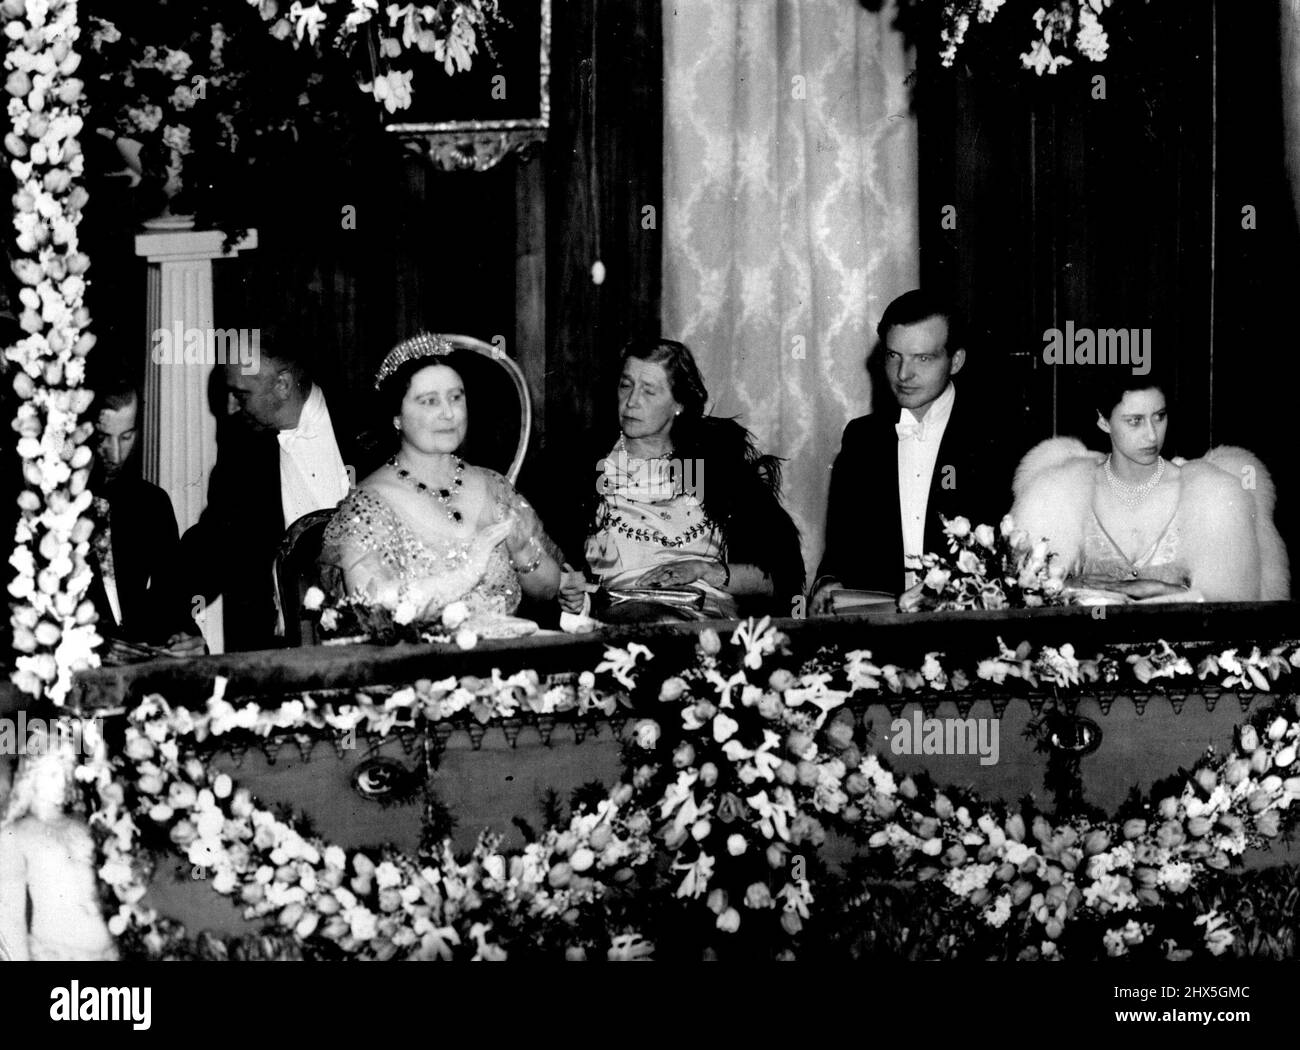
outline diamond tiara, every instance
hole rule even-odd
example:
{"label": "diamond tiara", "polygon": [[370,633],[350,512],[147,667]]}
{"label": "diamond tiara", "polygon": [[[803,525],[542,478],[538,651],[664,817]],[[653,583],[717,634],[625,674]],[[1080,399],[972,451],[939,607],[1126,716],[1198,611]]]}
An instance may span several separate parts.
{"label": "diamond tiara", "polygon": [[374,385],[376,389],[403,364],[409,361],[426,357],[450,355],[454,350],[453,345],[442,335],[422,332],[399,343],[384,359],[376,375]]}

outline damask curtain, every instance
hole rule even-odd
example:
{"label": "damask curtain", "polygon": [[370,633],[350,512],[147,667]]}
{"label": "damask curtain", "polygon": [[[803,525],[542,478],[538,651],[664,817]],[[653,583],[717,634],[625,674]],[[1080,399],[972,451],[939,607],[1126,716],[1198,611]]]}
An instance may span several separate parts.
{"label": "damask curtain", "polygon": [[857,0],[678,0],[664,4],[664,177],[663,332],[691,346],[705,375],[714,414],[736,416],[755,433],[760,449],[785,457],[784,499],[802,533],[810,582],[821,555],[829,473],[845,423],[870,410],[871,392],[865,365],[880,314],[892,298],[916,285],[918,276],[917,139],[905,81],[912,61],[894,25],[894,4],[872,13]]}
{"label": "damask curtain", "polygon": [[1288,176],[1297,217],[1300,217],[1300,0],[1281,0],[1281,43],[1283,102],[1283,113],[1285,128],[1285,157]]}

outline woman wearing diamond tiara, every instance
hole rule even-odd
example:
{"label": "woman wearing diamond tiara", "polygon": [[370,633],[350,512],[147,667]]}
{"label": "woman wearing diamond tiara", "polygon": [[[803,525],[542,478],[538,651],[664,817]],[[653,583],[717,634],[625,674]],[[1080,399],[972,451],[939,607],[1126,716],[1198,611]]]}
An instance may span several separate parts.
{"label": "woman wearing diamond tiara", "polygon": [[1275,495],[1271,479],[1261,463],[1245,449],[1222,446],[1191,462],[1162,457],[1169,417],[1164,385],[1156,377],[1125,374],[1096,401],[1098,428],[1108,436],[1109,454],[1092,452],[1074,438],[1056,438],[1039,444],[1026,455],[1015,475],[1013,520],[1032,539],[1046,538],[1049,548],[1070,565],[1068,584],[1078,600],[1244,601],[1289,599],[1287,553],[1272,520]]}
{"label": "woman wearing diamond tiara", "polygon": [[375,385],[399,442],[395,454],[343,501],[325,533],[323,560],[341,567],[348,593],[363,593],[378,602],[421,620],[434,619],[447,604],[463,600],[476,620],[508,617],[518,607],[522,593],[545,601],[556,596],[561,573],[551,545],[534,510],[499,473],[467,463],[458,456],[470,427],[465,377],[479,366],[477,354],[456,350],[442,337],[422,334],[399,344],[380,366]]}

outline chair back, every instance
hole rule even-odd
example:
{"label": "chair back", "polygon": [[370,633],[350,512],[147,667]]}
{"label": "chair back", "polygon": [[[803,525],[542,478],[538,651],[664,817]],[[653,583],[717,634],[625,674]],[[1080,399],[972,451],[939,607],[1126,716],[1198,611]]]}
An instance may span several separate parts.
{"label": "chair back", "polygon": [[311,512],[296,520],[285,533],[277,553],[274,566],[278,606],[283,619],[285,644],[290,646],[311,645],[317,642],[314,620],[305,617],[302,602],[308,588],[314,585],[322,587],[327,593],[339,590],[341,581],[327,577],[337,573],[336,567],[320,565],[324,533],[335,512],[335,507]]}
{"label": "chair back", "polygon": [[[533,412],[530,392],[524,375],[518,364],[499,347],[472,336],[443,333],[443,337],[458,349],[471,351],[494,363],[500,368],[505,387],[512,389],[517,399],[518,428],[512,448],[509,447],[511,434],[506,433],[506,447],[501,450],[501,471],[512,485],[516,483],[526,455],[531,434]],[[491,400],[486,398],[471,398],[469,407],[471,434],[488,429]]]}

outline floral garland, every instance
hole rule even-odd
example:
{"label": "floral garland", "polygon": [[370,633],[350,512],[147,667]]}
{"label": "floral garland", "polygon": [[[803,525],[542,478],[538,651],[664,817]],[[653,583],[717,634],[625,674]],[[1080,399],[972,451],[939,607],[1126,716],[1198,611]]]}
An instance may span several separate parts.
{"label": "floral garland", "polygon": [[[1059,958],[1068,953],[1122,955],[1140,947],[1178,959],[1193,952],[1177,940],[1195,930],[1201,950],[1220,955],[1235,943],[1231,923],[1214,909],[1198,912],[1171,937],[1156,936],[1197,887],[1294,823],[1300,722],[1292,700],[1239,729],[1232,754],[1205,757],[1179,787],[1120,819],[1048,819],[936,790],[914,777],[896,777],[871,750],[848,706],[855,694],[890,689],[957,687],[932,653],[919,673],[875,664],[860,650],[829,666],[815,660],[790,668],[787,639],[765,620],[739,625],[728,649],[711,629],[700,634],[695,667],[641,684],[654,655],[644,646],[615,649],[567,695],[545,687],[535,673],[416,683],[377,703],[363,698],[340,710],[292,700],[274,712],[228,704],[221,688],[198,716],[153,697],[131,712],[123,753],[110,759],[102,745],[77,774],[94,787],[93,825],[102,831],[100,878],[113,895],[112,933],[149,954],[167,954],[176,932],[141,904],[149,875],[137,849],[141,835],[162,833],[193,864],[213,871],[213,889],[243,903],[247,917],[265,918],[296,954],[324,957],[500,958],[533,952],[634,959],[658,949],[640,934],[673,909],[705,954],[761,947],[785,958],[816,945],[809,924],[842,922],[845,915],[816,911],[836,896],[814,853],[831,830],[854,837],[887,880],[914,879],[941,913],[1034,942],[1019,952],[1023,958]],[[616,711],[623,690],[635,690],[665,713],[634,724],[627,777],[605,801],[548,830],[521,852],[507,855],[498,836],[484,834],[467,860],[458,860],[447,843],[417,860],[386,850],[349,852],[307,836],[256,803],[225,774],[212,775],[189,746],[213,734],[364,726],[375,733],[468,713],[478,722],[565,709]],[[1163,643],[1126,661],[1139,681],[1191,674],[1264,690],[1300,660],[1300,647],[1240,658],[1231,650],[1193,662]],[[1070,645],[1031,654],[1001,649],[1006,676],[1070,686],[1086,677]],[[1118,660],[1093,662],[1119,673]]]}
{"label": "floral garland", "polygon": [[[1055,74],[1059,68],[1073,64],[1073,59],[1066,53],[1071,49],[1083,58],[1096,62],[1104,61],[1108,54],[1109,40],[1101,21],[1102,12],[1111,7],[1113,0],[1058,0],[1051,8],[1039,7],[1032,16],[1037,36],[1020,56],[1022,66],[1040,76],[1044,73]],[[966,39],[972,20],[982,23],[992,22],[1006,0],[945,0],[941,33],[941,62],[946,67],[953,66],[958,51]]]}
{"label": "floral garland", "polygon": [[86,356],[96,340],[87,330],[90,319],[83,301],[89,259],[78,247],[77,230],[88,194],[78,183],[84,168],[80,146],[82,82],[74,76],[79,66],[77,0],[5,0],[0,9],[8,45],[5,60],[11,129],[4,139],[18,187],[15,198],[16,253],[11,267],[22,285],[20,326],[28,334],[4,354],[19,367],[12,381],[20,402],[14,424],[26,487],[18,499],[21,512],[9,561],[16,573],[8,588],[13,601],[11,622],[17,658],[14,682],[25,692],[63,703],[75,671],[97,664],[94,606],[83,598],[92,578],[87,556],[93,526],[90,517],[91,424],[77,421],[89,406],[92,394],[82,388]]}
{"label": "floral garland", "polygon": [[[270,25],[270,33],[279,40],[292,38],[295,48],[306,42],[316,49],[327,39],[336,50],[349,51],[364,26],[373,28],[378,52],[382,60],[399,59],[415,51],[433,55],[448,76],[470,69],[481,37],[487,42],[486,26],[501,22],[497,0],[438,0],[432,3],[387,3],[383,18],[379,18],[380,0],[319,0],[309,5],[295,0],[284,14],[280,0],[247,0]],[[362,90],[372,94],[390,113],[409,108],[413,97],[412,71],[394,69],[382,74],[376,69],[372,80],[361,84]]]}

